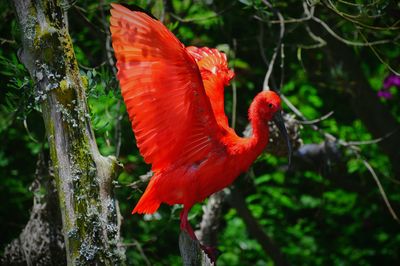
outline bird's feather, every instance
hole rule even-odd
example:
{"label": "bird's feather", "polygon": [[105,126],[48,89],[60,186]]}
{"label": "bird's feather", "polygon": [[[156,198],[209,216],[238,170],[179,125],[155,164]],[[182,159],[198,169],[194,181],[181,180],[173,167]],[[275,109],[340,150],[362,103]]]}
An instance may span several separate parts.
{"label": "bird's feather", "polygon": [[229,129],[228,119],[225,114],[224,107],[224,88],[234,76],[233,71],[229,70],[226,55],[216,49],[212,49],[205,47],[197,48],[199,47],[189,46],[186,49],[195,59],[200,71],[206,93],[210,100],[214,114],[218,124],[225,129]]}
{"label": "bird's feather", "polygon": [[[131,11],[120,5],[112,4],[111,29],[113,46],[117,60],[118,76],[123,96],[136,138],[138,147],[146,162],[152,164],[152,169],[155,173],[172,164],[195,162],[202,159],[216,146],[220,145],[215,135],[221,130],[214,116],[210,101],[206,94],[199,69],[193,57],[170,31],[163,24],[141,12]],[[196,152],[191,152],[195,146]]]}

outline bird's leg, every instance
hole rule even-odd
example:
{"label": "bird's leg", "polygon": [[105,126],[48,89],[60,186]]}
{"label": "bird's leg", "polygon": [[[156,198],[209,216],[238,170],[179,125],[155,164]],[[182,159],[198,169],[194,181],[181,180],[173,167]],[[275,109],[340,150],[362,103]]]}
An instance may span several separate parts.
{"label": "bird's leg", "polygon": [[180,222],[181,220],[180,226],[181,230],[182,230],[186,231],[193,240],[198,241],[198,240],[188,220],[188,215],[190,208],[184,207],[180,215]]}
{"label": "bird's leg", "polygon": [[181,221],[180,226],[181,230],[186,231],[191,238],[199,243],[199,245],[204,252],[209,258],[213,264],[215,266],[216,264],[216,260],[218,252],[216,248],[203,245],[200,242],[196,236],[188,220],[188,215],[190,208],[184,207],[180,215],[180,219]]}

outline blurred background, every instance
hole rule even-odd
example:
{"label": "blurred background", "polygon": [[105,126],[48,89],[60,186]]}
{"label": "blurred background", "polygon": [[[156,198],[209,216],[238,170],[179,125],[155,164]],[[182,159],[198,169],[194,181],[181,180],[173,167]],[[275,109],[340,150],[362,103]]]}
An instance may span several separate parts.
{"label": "blurred background", "polygon": [[[400,226],[398,217],[400,210],[400,42],[400,4],[393,0],[315,0],[263,1],[259,0],[219,1],[212,0],[182,1],[174,0],[150,1],[124,1],[126,5],[136,4],[160,19],[185,45],[216,47],[227,54],[230,66],[237,75],[225,91],[226,113],[239,135],[247,126],[247,110],[254,96],[262,90],[267,72],[268,85],[283,95],[283,106],[295,148],[293,164],[288,170],[286,155],[277,149],[261,155],[251,169],[235,182],[236,189],[226,191],[220,202],[219,228],[214,240],[220,251],[219,265],[272,265],[280,263],[271,251],[281,254],[285,263],[296,265],[400,265]],[[138,152],[116,79],[108,25],[110,0],[64,1],[68,11],[70,32],[81,71],[88,84],[87,96],[98,145],[103,155],[116,155],[124,166],[115,188],[123,218],[122,233],[128,265],[181,265],[178,244],[180,206],[162,206],[155,215],[138,216],[130,214],[146,185],[145,176],[150,169]],[[32,91],[35,86],[18,58],[20,36],[12,6],[6,1],[1,1],[0,6],[0,188],[0,255],[11,240],[18,236],[28,220],[33,202],[32,184],[39,155],[49,153],[41,114]],[[199,203],[192,210],[189,217],[192,225],[197,229],[202,219],[202,207]]]}

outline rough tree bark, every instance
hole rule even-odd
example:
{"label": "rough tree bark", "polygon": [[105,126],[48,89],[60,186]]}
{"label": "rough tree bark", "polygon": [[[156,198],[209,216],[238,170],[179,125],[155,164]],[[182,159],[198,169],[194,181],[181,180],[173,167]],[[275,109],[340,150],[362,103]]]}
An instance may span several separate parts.
{"label": "rough tree bark", "polygon": [[193,240],[185,231],[181,231],[180,235],[179,236],[179,247],[182,258],[183,265],[186,266],[211,266],[213,265],[208,257],[201,248],[199,242]]}
{"label": "rough tree bark", "polygon": [[34,180],[30,188],[33,193],[33,205],[29,220],[19,237],[15,239],[5,248],[3,256],[0,262],[1,265],[65,265],[66,261],[65,246],[62,231],[62,226],[60,209],[58,203],[57,190],[56,192],[53,172],[48,164],[48,160],[44,158],[44,153],[41,153],[37,162],[37,166]]}
{"label": "rough tree bark", "polygon": [[203,206],[203,214],[202,219],[199,230],[196,231],[196,235],[201,243],[207,246],[213,247],[217,247],[217,239],[220,223],[222,212],[222,206],[225,200],[225,191],[220,191],[215,193],[209,197],[207,204]]}
{"label": "rough tree bark", "polygon": [[79,71],[68,30],[66,12],[62,9],[63,2],[59,0],[13,0],[20,29],[23,48],[20,57],[36,84],[35,89],[35,100],[40,103],[50,149],[50,155],[62,218],[63,232],[66,250],[66,258],[68,265],[115,265],[122,264],[124,260],[124,253],[119,244],[119,231],[117,210],[112,191],[112,181],[116,178],[121,167],[115,157],[104,157],[99,153],[91,125],[85,94],[86,84],[85,79],[79,75]]}

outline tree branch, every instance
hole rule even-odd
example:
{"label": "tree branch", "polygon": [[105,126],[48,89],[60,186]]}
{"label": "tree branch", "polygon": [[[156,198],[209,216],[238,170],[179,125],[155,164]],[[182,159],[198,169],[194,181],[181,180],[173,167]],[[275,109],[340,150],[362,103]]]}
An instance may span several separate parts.
{"label": "tree branch", "polygon": [[192,239],[185,231],[181,231],[179,237],[179,247],[184,266],[212,266],[212,264],[207,256],[203,251],[200,246],[199,242]]}
{"label": "tree branch", "polygon": [[222,212],[222,206],[225,200],[225,192],[222,190],[210,196],[207,203],[203,208],[203,213],[202,220],[200,224],[200,229],[195,232],[200,242],[208,246],[213,247],[217,246],[217,239],[219,228]]}
{"label": "tree branch", "polygon": [[85,265],[90,264],[113,265],[123,263],[124,257],[123,251],[118,244],[119,240],[118,216],[112,192],[112,182],[118,175],[121,167],[114,157],[104,157],[99,153],[91,125],[85,94],[86,87],[84,78],[80,76],[79,71],[68,30],[66,14],[60,5],[60,1],[50,0],[33,1],[29,0],[13,0],[22,36],[23,49],[20,57],[36,84],[35,100],[40,103],[50,149],[50,154],[62,217],[63,231],[67,254],[67,265]]}
{"label": "tree branch", "polygon": [[62,230],[61,214],[58,204],[58,198],[53,175],[45,158],[43,153],[40,153],[37,163],[35,177],[30,189],[33,193],[33,205],[28,223],[22,231],[18,238],[14,239],[4,250],[4,254],[0,261],[2,265],[66,265],[66,259],[65,248]]}

